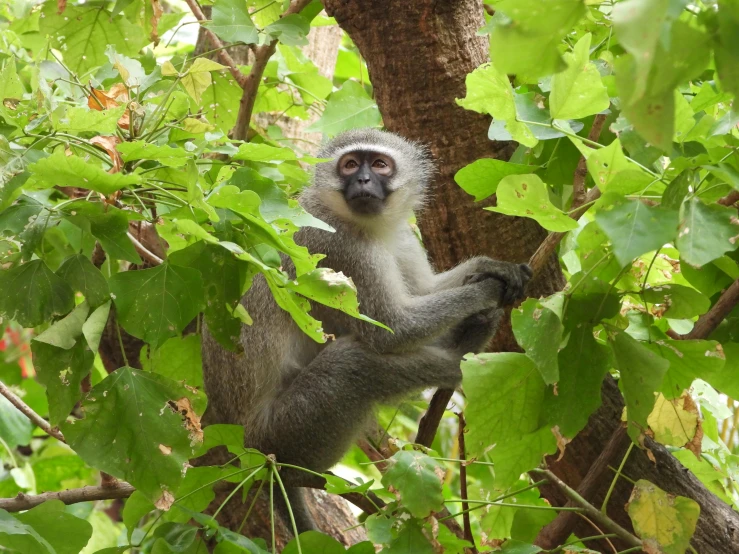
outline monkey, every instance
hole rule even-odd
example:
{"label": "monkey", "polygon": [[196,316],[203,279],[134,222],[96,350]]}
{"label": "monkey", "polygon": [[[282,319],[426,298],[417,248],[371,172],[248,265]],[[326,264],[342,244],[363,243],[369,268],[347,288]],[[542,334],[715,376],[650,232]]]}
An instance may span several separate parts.
{"label": "monkey", "polygon": [[[304,226],[294,235],[297,243],[326,256],[318,263],[352,278],[362,313],[388,326],[392,332],[317,303],[311,303],[311,314],[322,323],[324,332],[336,338],[324,344],[315,343],[276,303],[264,278],[258,275],[242,301],[254,324],[242,326],[240,341],[244,351],[241,356],[220,347],[205,328],[203,335],[203,364],[205,387],[209,402],[205,423],[235,423],[244,425],[246,445],[275,456],[277,461],[324,472],[337,463],[363,429],[376,404],[394,400],[429,387],[456,388],[461,382],[460,362],[465,354],[482,350],[494,334],[503,313],[502,308],[521,298],[532,271],[527,265],[497,261],[482,256],[469,259],[449,271],[435,272],[408,219],[423,207],[434,168],[428,148],[391,133],[370,128],[345,132],[329,142],[317,155],[330,160],[316,165],[313,181],[299,196],[300,205],[309,213],[332,227],[334,231]],[[314,527],[297,493],[292,492],[289,497],[301,531]],[[295,267],[285,256],[282,268],[295,279]]]}

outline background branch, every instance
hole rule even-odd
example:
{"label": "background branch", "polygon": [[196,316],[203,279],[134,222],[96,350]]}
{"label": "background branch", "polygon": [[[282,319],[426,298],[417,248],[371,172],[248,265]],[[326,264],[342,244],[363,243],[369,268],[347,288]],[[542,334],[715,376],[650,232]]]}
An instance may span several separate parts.
{"label": "background branch", "polygon": [[0,393],[9,401],[33,423],[49,435],[57,439],[62,442],[66,442],[64,436],[58,428],[52,426],[29,406],[10,390],[4,383],[0,382]]}
{"label": "background branch", "polygon": [[0,508],[10,512],[16,512],[30,509],[49,500],[59,500],[68,505],[83,502],[99,500],[120,499],[129,497],[136,489],[127,482],[116,481],[110,485],[98,486],[88,486],[56,492],[48,492],[36,495],[27,495],[21,492],[15,498],[0,498]]}
{"label": "background branch", "polygon": [[737,279],[723,292],[714,306],[707,312],[699,317],[691,331],[685,335],[680,335],[679,338],[686,339],[705,339],[713,332],[735,307],[739,302],[739,279]]}

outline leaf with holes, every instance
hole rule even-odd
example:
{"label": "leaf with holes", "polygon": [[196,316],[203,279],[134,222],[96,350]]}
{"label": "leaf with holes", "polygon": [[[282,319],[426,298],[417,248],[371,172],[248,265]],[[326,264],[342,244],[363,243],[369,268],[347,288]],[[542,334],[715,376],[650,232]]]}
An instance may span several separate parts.
{"label": "leaf with holes", "polygon": [[442,484],[445,472],[443,466],[437,461],[421,452],[412,450],[401,450],[390,459],[388,468],[382,478],[382,483],[386,486],[391,486],[399,492],[402,505],[408,509],[414,517],[425,518],[433,512],[439,511],[443,506]]}
{"label": "leaf with holes", "polygon": [[[53,316],[66,314],[74,308],[74,294],[71,287],[50,270],[43,260],[33,260],[27,263],[16,266],[8,270],[0,270],[0,290],[5,292],[0,295],[0,315],[17,321],[25,327],[33,327],[50,320]],[[10,295],[7,291],[14,291]]]}
{"label": "leaf with holes", "polygon": [[550,231],[563,232],[577,228],[577,222],[553,205],[549,199],[548,186],[536,175],[530,174],[528,175],[509,175],[500,181],[497,191],[497,206],[484,208],[488,210],[508,215],[531,218],[537,221],[541,226]]}
{"label": "leaf with holes", "polygon": [[680,209],[680,222],[676,245],[683,260],[689,264],[699,267],[720,257],[726,252],[732,251],[737,248],[737,237],[739,237],[739,220],[734,209],[715,204],[709,205],[703,203],[696,196],[684,201]]}

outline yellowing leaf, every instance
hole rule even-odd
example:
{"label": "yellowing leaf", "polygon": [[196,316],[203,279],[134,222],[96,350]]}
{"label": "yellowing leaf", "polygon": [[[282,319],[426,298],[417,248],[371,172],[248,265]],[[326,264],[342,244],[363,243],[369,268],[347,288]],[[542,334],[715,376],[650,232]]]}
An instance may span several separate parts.
{"label": "yellowing leaf", "polygon": [[182,84],[185,89],[196,102],[200,102],[202,94],[212,83],[211,71],[218,71],[226,67],[206,58],[197,58],[193,64],[182,78]]}
{"label": "yellowing leaf", "polygon": [[637,534],[643,539],[646,551],[668,554],[684,554],[689,545],[689,541],[693,534],[700,512],[700,507],[698,503],[689,498],[668,494],[655,485],[645,480],[638,480],[627,505],[627,510]]}
{"label": "yellowing leaf", "polygon": [[672,400],[667,400],[663,395],[659,394],[654,407],[647,420],[648,425],[654,433],[654,439],[663,444],[673,446],[683,446],[691,441],[696,435],[699,424],[699,420],[697,408],[691,397],[687,394]]}

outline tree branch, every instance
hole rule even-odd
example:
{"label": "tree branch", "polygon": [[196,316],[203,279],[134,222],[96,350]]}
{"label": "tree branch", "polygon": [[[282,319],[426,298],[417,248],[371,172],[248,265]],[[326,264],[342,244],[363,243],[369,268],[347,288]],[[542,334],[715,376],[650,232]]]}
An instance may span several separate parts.
{"label": "tree branch", "polygon": [[[586,200],[585,182],[587,175],[586,157],[581,156],[578,162],[575,172],[573,182],[573,194],[572,209],[576,208],[584,204]],[[597,114],[594,118],[588,137],[589,141],[597,142],[606,119],[606,114]]]}
{"label": "tree branch", "polygon": [[83,502],[99,500],[119,499],[129,497],[136,489],[127,482],[117,481],[113,484],[105,486],[88,486],[56,492],[48,492],[36,495],[27,495],[21,492],[15,498],[0,498],[0,508],[10,512],[16,512],[30,509],[49,500],[60,500],[67,505]]}
{"label": "tree branch", "polygon": [[739,279],[737,279],[723,292],[714,306],[707,312],[699,317],[691,331],[684,335],[678,335],[682,339],[705,339],[715,330],[739,302]]}
{"label": "tree branch", "polygon": [[581,507],[584,511],[586,516],[615,534],[630,547],[642,547],[642,541],[600,511],[586,500],[576,491],[567,485],[549,470],[539,469],[534,469],[529,472],[545,478],[565,496],[571,500],[576,506]]}
{"label": "tree branch", "polygon": [[718,204],[726,206],[731,206],[735,204],[739,201],[739,191],[734,190],[724,197],[718,200]]}
{"label": "tree branch", "polygon": [[[247,134],[259,86],[268,61],[275,52],[279,39],[273,39],[270,43],[254,48],[254,61],[248,75],[241,84],[243,90],[236,122],[231,137],[236,140],[246,140]],[[289,7],[280,17],[286,16],[298,13],[312,0],[292,0]]]}
{"label": "tree branch", "polygon": [[198,0],[185,0],[193,14],[200,23],[204,32],[214,49],[218,49],[217,54],[220,61],[229,68],[232,75],[239,85],[243,88],[247,77],[238,68],[237,64],[226,50],[223,42],[210,30],[201,24],[208,21],[197,1]]}
{"label": "tree branch", "polygon": [[49,435],[57,439],[62,442],[66,442],[64,436],[58,428],[52,426],[29,406],[10,390],[5,384],[0,381],[0,393],[31,421]]}
{"label": "tree branch", "polygon": [[129,238],[133,244],[135,249],[139,254],[144,261],[148,262],[152,265],[160,265],[165,261],[159,257],[146,248],[144,245],[129,232],[127,234]]}
{"label": "tree branch", "polygon": [[414,442],[430,448],[433,441],[442,417],[451,398],[454,392],[452,389],[438,389],[435,393],[430,402],[429,407],[419,423],[418,433]]}
{"label": "tree branch", "polygon": [[[621,425],[614,432],[609,441],[577,488],[577,493],[585,499],[592,498],[600,485],[602,476],[607,472],[608,467],[624,448],[628,438],[625,427]],[[545,549],[551,549],[560,545],[570,536],[578,521],[577,513],[563,511],[559,513],[555,519],[541,529],[535,540],[536,545]],[[566,506],[574,506],[575,502],[569,501]]]}

